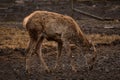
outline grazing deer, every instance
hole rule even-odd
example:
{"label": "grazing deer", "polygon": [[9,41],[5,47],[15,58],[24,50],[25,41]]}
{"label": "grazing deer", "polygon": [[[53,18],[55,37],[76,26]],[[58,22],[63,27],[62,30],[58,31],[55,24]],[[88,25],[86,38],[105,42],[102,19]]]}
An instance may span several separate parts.
{"label": "grazing deer", "polygon": [[42,43],[44,39],[47,39],[49,41],[56,41],[58,44],[58,51],[56,61],[55,68],[58,66],[60,57],[61,55],[62,48],[66,49],[65,50],[68,54],[70,59],[70,63],[72,68],[72,70],[76,71],[76,70],[73,64],[72,55],[70,47],[70,43],[73,43],[78,46],[86,46],[84,51],[89,50],[90,54],[92,51],[92,55],[93,55],[91,59],[86,61],[88,64],[92,64],[95,60],[96,56],[96,50],[92,42],[88,41],[88,40],[84,34],[83,33],[79,26],[71,17],[62,15],[61,14],[45,11],[36,11],[32,13],[29,16],[25,17],[23,23],[23,27],[27,29],[28,32],[30,37],[30,41],[28,46],[27,51],[28,52],[26,56],[26,69],[28,69],[29,68],[28,63],[29,63],[29,59],[28,59],[33,53],[33,49],[35,50],[39,57],[42,63],[45,67],[46,70],[49,71],[49,69],[44,60],[42,56],[41,47],[42,49]]}

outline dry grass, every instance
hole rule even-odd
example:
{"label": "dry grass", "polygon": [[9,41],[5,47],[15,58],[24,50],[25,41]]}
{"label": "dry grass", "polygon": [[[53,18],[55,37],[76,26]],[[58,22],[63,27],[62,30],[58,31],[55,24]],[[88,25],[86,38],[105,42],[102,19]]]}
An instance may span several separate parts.
{"label": "dry grass", "polygon": [[116,40],[120,40],[120,36],[118,35],[113,35],[115,34],[111,35],[107,35],[95,34],[90,34],[92,35],[87,35],[87,38],[93,41],[95,44],[100,43],[110,43]]}
{"label": "dry grass", "polygon": [[[22,30],[18,28],[3,27],[0,27],[0,48],[14,48],[12,49],[17,48],[26,48],[28,43],[29,39],[28,33],[23,29]],[[89,34],[91,35],[87,35],[87,38],[92,40],[95,44],[100,43],[110,43],[115,40],[118,39],[120,40],[120,36],[118,35],[108,35],[94,34]],[[44,44],[43,42],[43,46],[56,46],[56,43],[54,42],[46,42],[46,40]]]}
{"label": "dry grass", "polygon": [[28,40],[29,42],[29,37],[26,31],[25,30],[21,30],[17,28],[12,28],[4,27],[0,27],[0,42],[1,40],[0,45],[0,49],[1,47],[4,48],[17,48],[15,47],[25,48],[27,45]]}

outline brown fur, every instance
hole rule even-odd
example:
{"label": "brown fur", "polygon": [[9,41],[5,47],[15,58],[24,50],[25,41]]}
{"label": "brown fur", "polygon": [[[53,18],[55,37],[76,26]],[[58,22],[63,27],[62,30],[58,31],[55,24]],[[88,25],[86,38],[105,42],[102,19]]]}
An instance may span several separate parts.
{"label": "brown fur", "polygon": [[[28,65],[27,62],[29,62],[29,59],[28,61],[27,58],[31,56],[31,53],[33,53],[31,49],[35,49],[45,67],[45,68],[48,72],[49,70],[47,66],[42,57],[41,46],[44,39],[45,37],[48,40],[56,41],[58,44],[58,52],[57,56],[56,67],[57,67],[59,62],[59,58],[61,54],[61,53],[63,46],[68,54],[69,52],[69,57],[72,58],[71,49],[70,50],[70,45],[68,44],[73,43],[79,46],[80,46],[84,44],[89,50],[92,46],[94,50],[95,53],[95,48],[93,44],[90,42],[88,40],[84,34],[83,33],[79,26],[71,17],[62,15],[57,13],[50,12],[44,11],[36,11],[32,13],[24,19],[23,23],[23,27],[26,28],[29,33],[30,38],[30,42],[28,46],[28,50],[27,48],[28,53],[26,57],[26,62],[27,60],[26,64],[26,66],[27,70],[29,66],[27,66]],[[72,69],[75,70],[75,67],[72,65]],[[96,54],[93,54],[95,59]],[[74,64],[72,62],[72,59],[71,60],[71,64]]]}

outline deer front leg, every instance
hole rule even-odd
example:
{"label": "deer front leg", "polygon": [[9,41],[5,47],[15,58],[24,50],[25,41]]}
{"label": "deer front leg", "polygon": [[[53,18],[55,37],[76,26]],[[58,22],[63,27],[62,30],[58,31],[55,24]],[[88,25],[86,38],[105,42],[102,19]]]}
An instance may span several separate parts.
{"label": "deer front leg", "polygon": [[59,62],[62,50],[62,45],[63,45],[62,41],[59,41],[58,44],[58,52],[56,57],[56,61],[55,68],[56,70],[59,65],[59,64],[60,60]]}
{"label": "deer front leg", "polygon": [[71,66],[73,71],[76,72],[77,72],[76,68],[75,67],[74,62],[71,51],[70,43],[67,41],[64,42],[64,47],[68,55],[70,63]]}

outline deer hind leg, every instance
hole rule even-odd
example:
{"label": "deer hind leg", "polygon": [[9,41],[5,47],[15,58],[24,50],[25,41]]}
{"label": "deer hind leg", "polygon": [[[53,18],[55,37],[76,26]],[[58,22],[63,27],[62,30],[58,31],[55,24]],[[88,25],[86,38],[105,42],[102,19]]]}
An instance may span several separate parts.
{"label": "deer hind leg", "polygon": [[35,48],[37,51],[37,53],[41,61],[41,62],[45,68],[46,71],[49,72],[51,71],[49,69],[43,58],[42,51],[41,52],[42,45],[43,39],[44,41],[44,36],[41,34],[38,38],[38,40],[36,44],[36,48]]}
{"label": "deer hind leg", "polygon": [[58,41],[58,52],[56,57],[56,61],[55,68],[56,70],[59,65],[59,63],[60,61],[59,62],[61,54],[62,50],[62,45],[63,45],[62,41]]}
{"label": "deer hind leg", "polygon": [[29,63],[30,65],[30,59],[33,51],[34,45],[35,47],[36,41],[34,39],[30,38],[30,41],[26,50],[27,54],[26,52],[26,70],[29,74],[30,73],[29,68],[30,68]]}
{"label": "deer hind leg", "polygon": [[26,71],[29,72],[29,66],[31,57],[33,53],[33,48],[34,50],[38,37],[36,31],[32,30],[34,29],[29,29],[28,32],[29,32],[30,40],[28,46],[26,50],[27,54],[26,55]]}
{"label": "deer hind leg", "polygon": [[31,53],[32,55],[32,51],[33,51],[36,44],[36,40],[35,40],[31,38],[30,39],[28,46],[26,50],[27,53]]}
{"label": "deer hind leg", "polygon": [[27,47],[26,52],[28,53],[30,49],[32,44],[33,44],[33,39],[32,41],[31,37]]}
{"label": "deer hind leg", "polygon": [[73,71],[76,72],[77,72],[76,67],[75,69],[74,61],[72,55],[70,44],[68,41],[65,41],[64,43],[64,47],[68,55],[70,63],[71,66]]}

